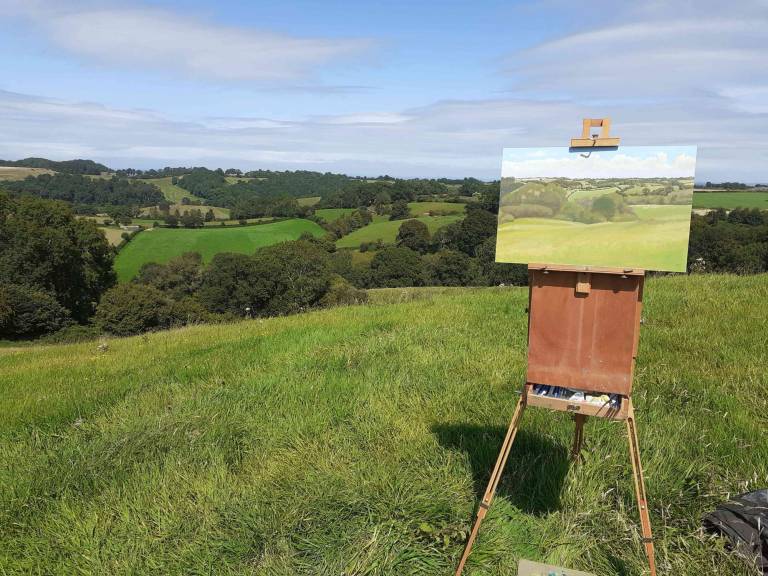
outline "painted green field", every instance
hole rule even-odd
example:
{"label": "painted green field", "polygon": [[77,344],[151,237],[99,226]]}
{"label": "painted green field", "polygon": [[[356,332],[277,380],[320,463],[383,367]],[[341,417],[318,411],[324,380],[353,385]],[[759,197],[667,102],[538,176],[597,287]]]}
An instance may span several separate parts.
{"label": "painted green field", "polygon": [[694,208],[722,208],[726,209],[743,208],[758,208],[768,210],[768,192],[695,192],[693,202]]}
{"label": "painted green field", "polygon": [[332,222],[346,215],[350,214],[356,210],[353,208],[328,208],[324,209],[316,209],[315,214],[320,218],[326,222]]}
{"label": "painted green field", "polygon": [[[373,291],[371,304],[280,318],[190,328],[98,343],[0,349],[0,565],[4,574],[155,574],[443,576],[454,571],[472,515],[493,466],[525,374],[527,290],[521,288]],[[768,477],[768,380],[765,369],[768,359],[768,277],[682,276],[648,279],[634,395],[660,576],[750,576],[756,572],[699,531],[702,515],[733,494],[765,487]],[[467,576],[510,576],[521,557],[572,567],[602,576],[640,576],[647,573],[623,425],[592,418],[586,423],[584,461],[576,468],[568,463],[574,424],[569,416],[532,408],[526,412],[495,499],[467,567]]]}
{"label": "painted green field", "polygon": [[[375,219],[372,223],[341,238],[336,243],[337,246],[350,248],[357,247],[363,242],[374,242],[380,239],[385,243],[394,243],[396,239],[400,226],[405,220],[390,221],[385,217],[380,217],[381,219]],[[432,234],[441,227],[461,219],[462,215],[451,215],[432,217],[420,217],[415,219],[425,222]]]}
{"label": "painted green field", "polygon": [[594,224],[585,224],[563,220],[536,218],[522,218],[500,225],[497,237],[496,257],[499,261],[643,268],[650,270],[671,271],[684,271],[686,267],[690,207],[670,205],[632,206],[640,220],[625,222],[609,222]]}
{"label": "painted green field", "polygon": [[189,198],[193,200],[198,200],[202,201],[202,199],[195,196],[186,190],[176,185],[172,184],[172,177],[166,177],[162,178],[145,179],[146,182],[156,185],[161,191],[166,199],[167,200],[172,203],[180,203],[183,198]]}
{"label": "painted green field", "polygon": [[150,229],[140,233],[120,251],[115,260],[115,269],[121,282],[128,281],[136,275],[143,264],[147,262],[165,262],[177,256],[190,251],[199,252],[207,263],[215,254],[222,252],[252,253],[256,248],[284,241],[296,239],[305,231],[321,237],[326,232],[314,222],[301,219],[294,219],[267,224],[238,227],[215,227],[199,229],[174,229],[162,228]]}

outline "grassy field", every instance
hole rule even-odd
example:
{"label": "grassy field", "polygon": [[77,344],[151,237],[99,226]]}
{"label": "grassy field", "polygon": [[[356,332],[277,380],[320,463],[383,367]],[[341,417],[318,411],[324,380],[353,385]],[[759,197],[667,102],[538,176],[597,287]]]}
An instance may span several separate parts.
{"label": "grassy field", "polygon": [[722,208],[726,209],[741,208],[759,208],[768,210],[768,192],[696,192],[694,195],[693,204],[694,208]]}
{"label": "grassy field", "polygon": [[49,169],[37,168],[18,167],[0,166],[0,181],[9,180],[22,180],[29,176],[38,176],[44,174],[54,174],[55,172]]}
{"label": "grassy field", "polygon": [[496,255],[500,261],[513,262],[545,262],[555,264],[590,265],[645,268],[651,270],[685,270],[688,240],[688,222],[690,218],[690,206],[659,205],[632,206],[640,220],[625,222],[609,222],[594,224],[585,224],[562,220],[538,218],[522,218],[501,225],[498,232]]}
{"label": "grassy field", "polygon": [[[339,247],[358,247],[363,242],[374,242],[380,239],[385,243],[394,243],[400,226],[405,220],[389,221],[386,216],[375,218],[371,224],[355,231],[350,234],[339,239],[335,244]],[[461,219],[462,215],[457,214],[453,215],[432,217],[420,217],[415,219],[425,222],[432,233],[441,227]]]}
{"label": "grassy field", "polygon": [[167,200],[172,203],[180,203],[182,199],[186,197],[195,200],[203,201],[203,199],[197,197],[186,190],[176,185],[172,184],[172,177],[166,177],[162,178],[145,179],[146,182],[156,185],[161,191],[166,199]]}
{"label": "grassy field", "polygon": [[346,215],[350,214],[356,210],[353,208],[327,208],[325,209],[319,209],[315,210],[315,214],[320,218],[326,222],[332,222]]}
{"label": "grassy field", "polygon": [[314,222],[301,219],[292,219],[268,224],[238,227],[215,227],[200,229],[176,229],[160,228],[147,230],[139,234],[119,252],[115,261],[115,269],[121,282],[127,281],[134,277],[144,262],[164,262],[189,251],[199,252],[207,263],[215,254],[222,252],[252,253],[256,248],[288,240],[297,239],[303,232],[309,232],[318,236],[325,234],[324,230]]}
{"label": "grassy field", "polygon": [[[454,569],[479,496],[488,479],[524,377],[527,293],[526,289],[375,290],[371,305],[328,310],[290,317],[185,329],[111,341],[99,351],[96,344],[0,349],[0,565],[4,574],[148,574],[310,575],[446,575]],[[699,532],[701,516],[727,497],[768,483],[768,382],[764,368],[768,359],[768,276],[669,277],[648,280],[634,397],[660,576],[746,576],[756,573]],[[502,576],[514,574],[519,557],[560,564],[606,576],[640,576],[646,572],[623,425],[589,419],[583,464],[572,468],[567,458],[574,426],[569,416],[531,408],[526,413],[497,495],[468,564],[467,575]]]}
{"label": "grassy field", "polygon": [[298,198],[297,201],[300,206],[313,206],[320,202],[321,198],[319,195],[314,197],[306,197]]}
{"label": "grassy field", "polygon": [[438,202],[410,202],[409,206],[412,216],[422,216],[427,215],[432,212],[439,212],[461,214],[465,213],[465,204],[460,203]]}

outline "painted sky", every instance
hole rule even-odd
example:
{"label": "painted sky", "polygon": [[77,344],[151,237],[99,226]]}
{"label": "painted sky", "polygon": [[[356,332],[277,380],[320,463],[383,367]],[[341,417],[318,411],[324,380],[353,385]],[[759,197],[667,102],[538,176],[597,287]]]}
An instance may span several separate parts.
{"label": "painted sky", "polygon": [[582,117],[612,116],[614,133],[627,145],[699,144],[697,180],[768,181],[768,60],[764,52],[768,5],[765,0],[742,0],[738,2],[641,0],[634,2],[500,1],[389,1],[287,0],[276,2],[177,0],[0,0],[0,159],[34,155],[58,159],[88,157],[117,168],[179,165],[343,171],[352,174],[497,178],[502,147],[559,146],[580,133]]}
{"label": "painted sky", "polygon": [[637,147],[623,146],[616,150],[592,151],[587,157],[577,152],[570,152],[568,147],[528,148],[507,148],[503,150],[502,176],[520,178],[552,178],[557,177],[577,179],[584,178],[690,178],[695,177],[696,167],[696,146],[649,146]]}

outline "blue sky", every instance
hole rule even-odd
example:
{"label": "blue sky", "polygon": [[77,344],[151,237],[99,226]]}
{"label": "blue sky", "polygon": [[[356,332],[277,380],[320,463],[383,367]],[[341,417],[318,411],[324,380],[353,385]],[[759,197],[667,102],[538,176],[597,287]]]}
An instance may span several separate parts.
{"label": "blue sky", "polygon": [[768,4],[763,0],[746,0],[728,5],[702,0],[573,3],[556,0],[533,2],[283,1],[279,2],[187,1],[0,0],[0,157],[93,158],[114,167],[153,167],[169,165],[324,170],[373,175],[498,177],[503,147],[561,145],[580,132],[581,117],[612,116],[614,132],[628,145],[699,144],[698,180],[768,181],[768,59],[763,55],[764,30],[768,29]]}

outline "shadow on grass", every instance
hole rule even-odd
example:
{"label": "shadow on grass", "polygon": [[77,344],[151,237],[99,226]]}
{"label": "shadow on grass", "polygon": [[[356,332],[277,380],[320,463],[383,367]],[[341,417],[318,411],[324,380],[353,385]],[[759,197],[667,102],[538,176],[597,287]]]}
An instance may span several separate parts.
{"label": "shadow on grass", "polygon": [[[539,516],[559,509],[562,484],[570,466],[569,451],[566,447],[521,428],[518,432],[497,489],[497,495],[503,496],[523,512]],[[465,424],[435,424],[432,429],[440,444],[447,449],[467,452],[471,466],[476,497],[482,499],[507,430],[499,426],[481,426]]]}

